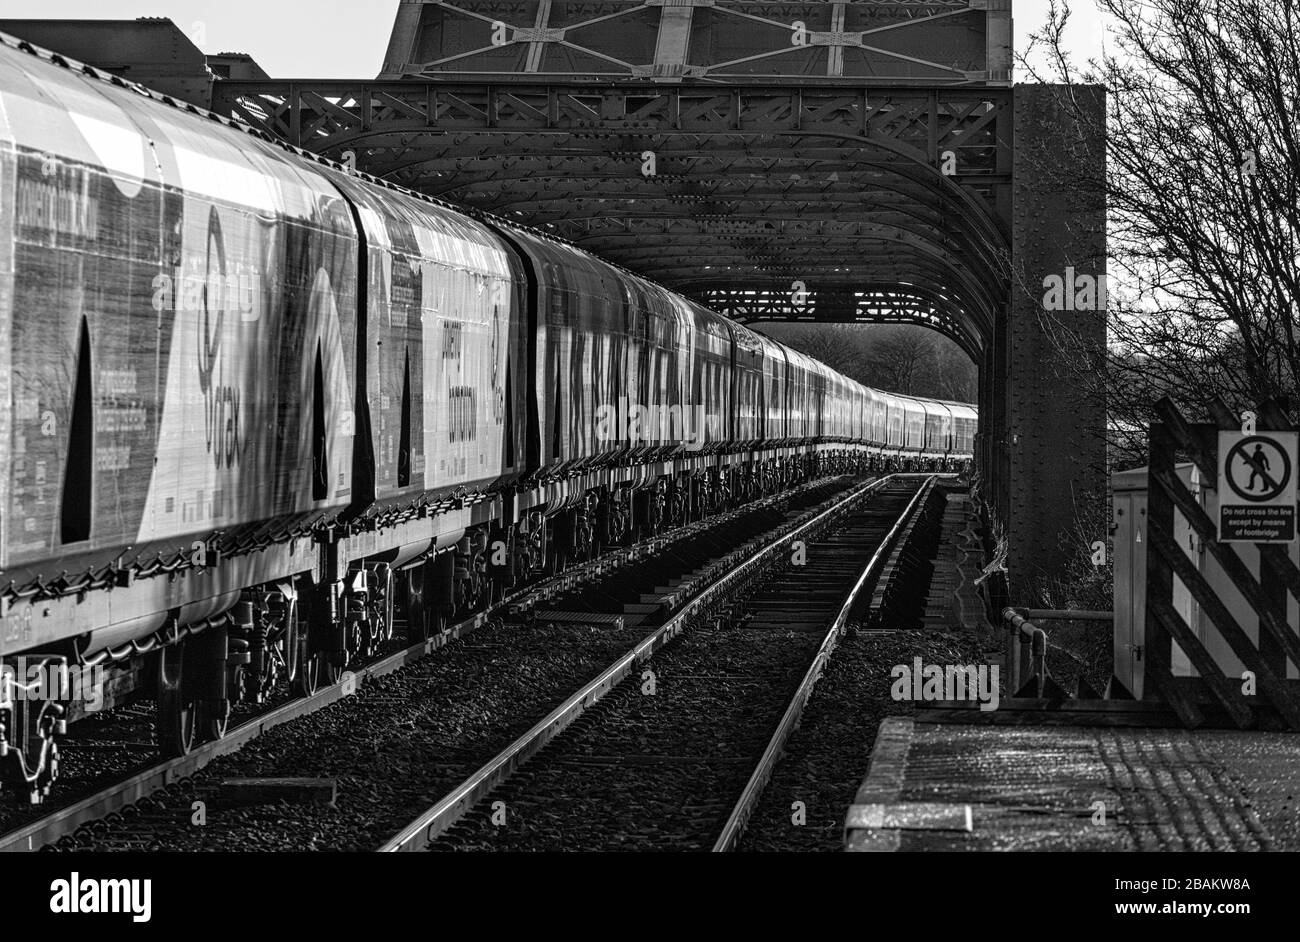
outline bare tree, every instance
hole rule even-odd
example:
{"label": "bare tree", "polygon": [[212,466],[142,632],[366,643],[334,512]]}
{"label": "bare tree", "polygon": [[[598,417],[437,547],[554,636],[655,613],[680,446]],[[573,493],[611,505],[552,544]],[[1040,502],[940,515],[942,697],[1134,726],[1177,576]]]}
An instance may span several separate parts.
{"label": "bare tree", "polygon": [[917,379],[923,374],[928,361],[933,361],[934,347],[931,337],[920,331],[894,329],[887,334],[875,346],[875,363],[883,388],[900,391],[917,389]]}
{"label": "bare tree", "polygon": [[[1108,302],[1109,358],[1095,374],[1111,405],[1113,443],[1119,453],[1140,464],[1145,450],[1137,430],[1150,419],[1150,404],[1166,393],[1200,413],[1216,394],[1241,409],[1273,396],[1295,397],[1300,361],[1296,332],[1300,298],[1300,12],[1292,0],[1095,0],[1113,24],[1111,50],[1100,60],[1077,66],[1066,49],[1070,3],[1053,0],[1048,20],[1020,61],[1034,79],[1071,85],[1102,84],[1107,92],[1106,128],[1094,127],[1091,140],[1107,145],[1107,176],[1096,183],[1108,200],[1111,280]],[[1067,330],[1056,324],[1063,347],[1072,344]],[[1074,117],[1089,120],[1082,107]]]}
{"label": "bare tree", "polygon": [[932,395],[936,398],[954,401],[973,403],[977,400],[977,372],[975,364],[959,346],[951,342],[944,342],[943,338],[937,338],[934,344],[933,389]]}
{"label": "bare tree", "polygon": [[842,374],[871,387],[902,394],[970,402],[976,399],[977,370],[972,360],[956,343],[926,327],[915,325],[811,324],[776,324],[765,324],[762,328],[772,336],[814,357]]}
{"label": "bare tree", "polygon": [[865,353],[865,346],[850,324],[798,324],[785,326],[779,333],[783,342],[813,357],[839,373],[853,377]]}

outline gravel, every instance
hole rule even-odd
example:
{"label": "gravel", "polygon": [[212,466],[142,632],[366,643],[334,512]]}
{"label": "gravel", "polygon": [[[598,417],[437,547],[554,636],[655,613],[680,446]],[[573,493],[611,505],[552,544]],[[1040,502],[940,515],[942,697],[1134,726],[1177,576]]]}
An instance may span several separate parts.
{"label": "gravel", "polygon": [[[692,631],[652,658],[642,669],[654,675],[653,695],[644,672],[631,677],[431,846],[430,850],[708,850],[752,771],[754,758],[762,749],[821,640],[815,633],[761,629],[699,629]],[[505,826],[498,826],[504,809]]]}
{"label": "gravel", "polygon": [[[224,850],[369,850],[379,846],[644,637],[649,625],[622,628],[494,623],[393,674],[369,681],[353,696],[267,733],[197,774],[59,841],[50,850],[127,849]],[[752,754],[762,746],[821,637],[814,632],[700,628],[654,658],[656,693],[647,696],[635,674],[556,742],[568,751],[549,787],[537,760],[503,787],[508,815],[526,814],[527,799],[553,787],[580,800],[590,821],[609,817],[621,824],[593,846],[693,846],[701,841],[701,820],[713,834],[752,769]],[[153,706],[142,701],[77,723],[64,747],[63,770],[53,801],[41,808],[0,801],[0,830],[9,830],[87,795],[154,762]],[[337,789],[333,805],[282,801],[236,805],[221,789],[223,779],[252,777],[304,777],[331,780]],[[565,826],[538,816],[535,831],[548,849],[587,845]],[[446,846],[482,846],[482,815],[472,816],[446,836]],[[596,734],[597,723],[622,711],[622,732],[615,751],[642,757],[612,759],[607,731]],[[290,699],[283,689],[262,706],[236,706],[231,727]],[[790,507],[804,509],[848,482],[798,495]],[[628,800],[634,775],[645,784],[643,800]],[[611,577],[624,585],[640,576],[636,570]],[[756,530],[773,522],[769,515],[754,514]],[[486,839],[495,843],[503,832],[494,826]],[[691,796],[672,794],[691,782]]]}
{"label": "gravel", "polygon": [[[801,725],[788,742],[783,759],[778,764],[738,848],[742,851],[841,851],[844,817],[867,771],[872,745],[881,721],[888,716],[911,716],[916,712],[913,703],[891,699],[892,666],[912,663],[917,656],[926,664],[977,664],[989,661],[975,636],[921,629],[892,631],[856,631],[841,639],[803,714]],[[798,823],[794,802],[802,802],[805,821]]]}

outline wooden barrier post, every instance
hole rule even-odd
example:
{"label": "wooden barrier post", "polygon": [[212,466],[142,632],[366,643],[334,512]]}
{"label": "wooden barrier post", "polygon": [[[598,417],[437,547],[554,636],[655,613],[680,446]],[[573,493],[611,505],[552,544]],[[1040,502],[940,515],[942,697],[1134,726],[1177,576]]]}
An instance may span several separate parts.
{"label": "wooden barrier post", "polygon": [[[1288,590],[1300,598],[1300,572],[1280,546],[1260,545],[1262,586],[1254,577],[1233,548],[1218,541],[1217,527],[1176,475],[1174,462],[1178,448],[1190,454],[1205,480],[1218,487],[1217,427],[1190,425],[1167,397],[1155,406],[1162,421],[1151,427],[1148,475],[1148,518],[1146,660],[1147,689],[1157,691],[1187,726],[1196,727],[1205,720],[1202,711],[1172,675],[1172,642],[1176,640],[1200,675],[1206,689],[1240,729],[1254,723],[1253,713],[1234,678],[1228,679],[1173,604],[1173,577],[1178,577],[1246,668],[1255,674],[1260,698],[1275,708],[1292,730],[1300,730],[1300,700],[1285,680],[1287,659],[1300,666],[1300,641],[1285,622],[1285,594]],[[1175,508],[1184,516],[1207,550],[1259,617],[1259,643],[1255,644],[1200,571],[1175,542],[1173,530]],[[1273,427],[1291,428],[1290,418],[1261,406]],[[1213,411],[1220,426],[1236,427],[1230,412],[1220,402]]]}

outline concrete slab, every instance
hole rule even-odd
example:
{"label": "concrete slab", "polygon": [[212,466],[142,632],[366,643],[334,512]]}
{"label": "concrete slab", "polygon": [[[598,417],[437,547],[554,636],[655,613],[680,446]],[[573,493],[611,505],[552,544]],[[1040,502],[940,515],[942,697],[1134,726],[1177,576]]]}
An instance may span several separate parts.
{"label": "concrete slab", "polygon": [[845,847],[855,851],[936,850],[1300,850],[1300,736],[1285,733],[1045,726],[994,726],[925,722],[891,716],[880,726],[867,777],[846,817]]}

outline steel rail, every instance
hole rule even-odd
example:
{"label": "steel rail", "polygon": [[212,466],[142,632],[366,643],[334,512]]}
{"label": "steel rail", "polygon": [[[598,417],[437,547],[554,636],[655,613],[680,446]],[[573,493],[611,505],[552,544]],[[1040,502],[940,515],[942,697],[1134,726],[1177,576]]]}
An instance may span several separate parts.
{"label": "steel rail", "polygon": [[346,672],[340,680],[308,697],[297,699],[241,724],[220,739],[200,745],[186,755],[162,761],[79,801],[58,810],[45,817],[0,836],[0,852],[20,852],[36,850],[71,833],[82,825],[117,811],[172,783],[197,773],[215,759],[235,751],[273,728],[326,707],[353,694],[363,681],[391,673],[423,657],[452,640],[473,631],[495,617],[495,611],[485,611],[452,627],[445,632],[389,655],[369,665]]}
{"label": "steel rail", "polygon": [[91,795],[27,824],[0,835],[0,852],[32,852],[73,832],[80,826],[127,807],[174,782],[196,774],[215,759],[233,752],[275,727],[314,712],[353,694],[362,682],[397,671],[508,612],[513,607],[587,576],[596,577],[612,566],[627,564],[692,534],[720,525],[738,514],[758,508],[837,478],[831,475],[679,529],[606,554],[543,581],[518,590],[485,611],[476,614],[431,637],[344,674],[340,680],[308,697],[294,700],[240,724],[218,740],[199,745],[186,755],[158,762]]}
{"label": "steel rail", "polygon": [[688,620],[721,597],[745,574],[766,562],[799,538],[851,504],[882,488],[899,476],[888,475],[861,486],[812,518],[788,530],[756,551],[744,550],[749,556],[692,599],[667,621],[585,685],[456,788],[440,800],[379,848],[379,852],[420,851],[456,822],[461,816],[502,783],[582,714],[627,677],[638,664],[646,660],[685,630]]}
{"label": "steel rail", "polygon": [[798,726],[804,709],[811,698],[815,686],[847,626],[848,620],[863,591],[878,579],[900,535],[922,506],[935,485],[938,475],[931,475],[905,508],[862,571],[840,608],[803,679],[796,690],[770,741],[714,845],[713,852],[728,852],[735,849],[789,739]]}

